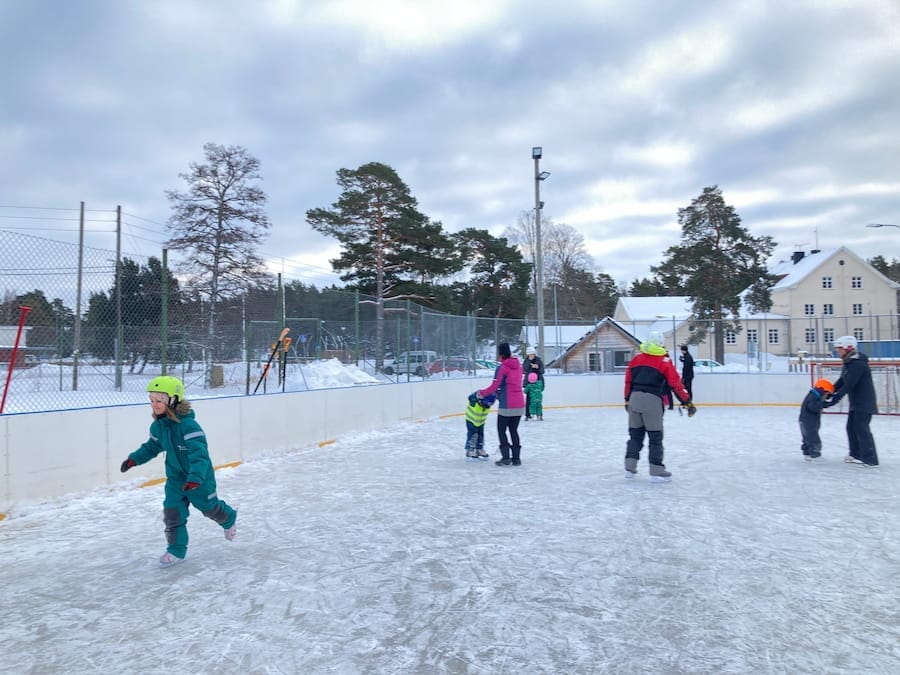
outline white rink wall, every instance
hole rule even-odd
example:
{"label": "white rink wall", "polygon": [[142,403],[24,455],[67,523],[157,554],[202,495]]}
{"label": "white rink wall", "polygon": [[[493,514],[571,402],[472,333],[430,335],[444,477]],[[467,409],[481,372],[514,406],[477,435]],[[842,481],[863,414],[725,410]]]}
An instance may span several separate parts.
{"label": "white rink wall", "polygon": [[[421,382],[194,400],[197,417],[206,432],[214,465],[221,465],[317,445],[325,445],[345,434],[386,427],[402,422],[463,413],[469,393],[490,383],[485,379],[452,378]],[[120,474],[119,464],[146,439],[151,418],[148,404],[65,411],[15,414],[0,417],[3,478],[0,487],[0,515],[17,501],[46,499],[128,481],[164,478],[162,458]],[[705,405],[798,405],[811,384],[808,373],[699,373],[694,381],[695,401],[700,409]],[[573,406],[620,406],[624,397],[622,375],[548,376],[544,403],[546,408]]]}

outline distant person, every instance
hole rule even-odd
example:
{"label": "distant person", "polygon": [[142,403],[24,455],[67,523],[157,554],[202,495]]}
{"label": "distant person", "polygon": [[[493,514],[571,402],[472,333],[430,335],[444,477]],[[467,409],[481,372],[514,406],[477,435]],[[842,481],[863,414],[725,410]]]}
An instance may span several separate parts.
{"label": "distant person", "polygon": [[491,384],[483,390],[477,392],[477,396],[484,397],[496,393],[499,403],[497,427],[501,454],[501,459],[495,462],[498,466],[521,465],[521,447],[518,428],[522,416],[525,410],[525,399],[523,389],[522,365],[517,358],[511,355],[510,344],[501,342],[498,346],[498,357],[501,363],[495,370],[494,378]]}
{"label": "distant person", "polygon": [[467,437],[465,446],[466,452],[466,461],[487,461],[489,455],[484,452],[484,426],[490,409],[496,399],[495,395],[489,395],[483,398],[478,398],[477,391],[469,395],[465,415],[467,431]]}
{"label": "distant person", "polygon": [[857,351],[857,339],[851,336],[841,336],[833,344],[843,362],[843,366],[840,376],[834,384],[834,394],[824,407],[835,406],[845,395],[849,399],[849,409],[846,427],[849,447],[849,453],[845,462],[873,467],[879,465],[875,443],[870,428],[871,416],[878,413],[875,389],[867,355]]}
{"label": "distant person", "polygon": [[683,385],[673,364],[662,344],[662,337],[658,331],[651,331],[646,341],[641,343],[639,353],[631,359],[626,369],[624,394],[628,416],[629,439],[627,443],[625,461],[625,477],[630,479],[636,476],[637,466],[645,435],[648,437],[649,471],[651,482],[667,482],[671,480],[671,472],[667,471],[663,462],[663,398],[666,385],[670,386],[672,391],[687,408],[689,418],[696,414],[696,409]]}
{"label": "distant person", "polygon": [[819,433],[821,420],[821,414],[827,400],[834,391],[834,386],[828,379],[818,379],[805,397],[801,405],[799,420],[802,440],[801,449],[805,460],[812,461],[819,459],[821,455],[822,445]]}
{"label": "distant person", "polygon": [[691,399],[693,398],[692,382],[694,378],[694,359],[689,350],[688,345],[682,345],[680,348],[681,353],[679,359],[682,363],[682,372],[681,377],[683,384]]}
{"label": "distant person", "polygon": [[[523,386],[527,383],[527,379],[530,374],[534,373],[538,376],[541,392],[543,392],[544,386],[544,365],[541,359],[536,354],[534,347],[528,347],[526,351],[526,358],[523,364],[524,377]],[[528,395],[528,391],[526,390],[525,420],[531,419],[530,405]]]}
{"label": "distant person", "polygon": [[526,412],[528,416],[534,417],[538,420],[542,420],[542,399],[543,383],[539,381],[538,375],[535,371],[527,374],[527,381],[524,386],[524,390],[526,397]]}
{"label": "distant person", "polygon": [[154,420],[150,426],[149,439],[123,461],[120,468],[123,473],[135,466],[146,463],[162,452],[166,453],[165,463],[166,481],[164,488],[163,519],[168,547],[159,561],[160,567],[167,567],[183,562],[186,556],[188,541],[187,520],[189,515],[188,506],[192,505],[205,516],[223,527],[225,539],[230,541],[235,538],[237,512],[217,496],[214,468],[208,452],[205,433],[196,420],[189,401],[184,398],[184,386],[180,379],[170,376],[160,376],[151,380],[147,388]]}

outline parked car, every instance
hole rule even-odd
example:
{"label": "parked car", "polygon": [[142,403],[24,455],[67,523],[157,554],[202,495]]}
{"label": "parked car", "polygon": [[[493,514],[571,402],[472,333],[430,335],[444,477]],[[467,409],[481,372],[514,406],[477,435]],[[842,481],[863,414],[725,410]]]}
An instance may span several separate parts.
{"label": "parked car", "polygon": [[398,374],[413,374],[422,377],[426,377],[429,373],[432,364],[437,360],[438,356],[435,351],[421,350],[423,351],[416,351],[402,352],[391,364],[387,365],[384,369],[385,374],[389,375]]}
{"label": "parked car", "polygon": [[710,370],[717,368],[721,368],[724,366],[722,364],[714,360],[710,359],[695,359],[694,364],[695,369],[704,368]]}

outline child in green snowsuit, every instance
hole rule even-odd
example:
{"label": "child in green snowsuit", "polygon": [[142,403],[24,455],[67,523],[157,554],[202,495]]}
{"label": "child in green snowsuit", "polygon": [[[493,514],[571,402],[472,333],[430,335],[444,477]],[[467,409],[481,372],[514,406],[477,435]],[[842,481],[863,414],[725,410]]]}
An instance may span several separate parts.
{"label": "child in green snowsuit", "polygon": [[154,420],[150,427],[149,439],[127,457],[120,468],[123,473],[134,466],[146,463],[162,452],[166,453],[165,467],[167,480],[164,489],[163,517],[168,547],[158,564],[162,567],[167,567],[184,561],[188,543],[187,519],[189,514],[188,505],[192,505],[204,515],[223,527],[226,540],[233,540],[236,533],[236,511],[217,496],[214,469],[208,451],[205,433],[196,420],[189,401],[184,400],[184,387],[182,381],[170,376],[153,378],[148,385]]}
{"label": "child in green snowsuit", "polygon": [[523,389],[528,399],[529,404],[528,415],[535,417],[539,420],[542,420],[542,398],[543,384],[539,379],[537,374],[533,372],[528,374],[526,382]]}

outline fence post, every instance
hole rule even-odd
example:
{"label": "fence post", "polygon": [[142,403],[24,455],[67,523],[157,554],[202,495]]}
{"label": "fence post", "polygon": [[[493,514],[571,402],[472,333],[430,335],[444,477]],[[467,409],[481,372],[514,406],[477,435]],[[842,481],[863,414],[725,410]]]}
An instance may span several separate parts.
{"label": "fence post", "polygon": [[168,252],[167,248],[162,248],[161,278],[161,374],[166,376],[167,372],[168,322],[168,277],[167,256]]}
{"label": "fence post", "polygon": [[354,315],[355,337],[354,351],[355,365],[359,366],[360,325],[360,315],[359,292],[357,289],[354,293]]}
{"label": "fence post", "polygon": [[79,359],[81,343],[81,304],[83,269],[84,239],[84,224],[85,204],[81,200],[80,204],[79,229],[78,262],[76,288],[76,303],[74,331],[73,340],[73,357],[72,390],[77,392],[78,386],[78,375]]}
{"label": "fence post", "polygon": [[121,246],[122,218],[121,205],[117,205],[116,210],[116,255],[115,259],[116,317],[115,360],[115,387],[116,391],[122,391],[122,363],[123,337],[122,312],[121,263]]}

